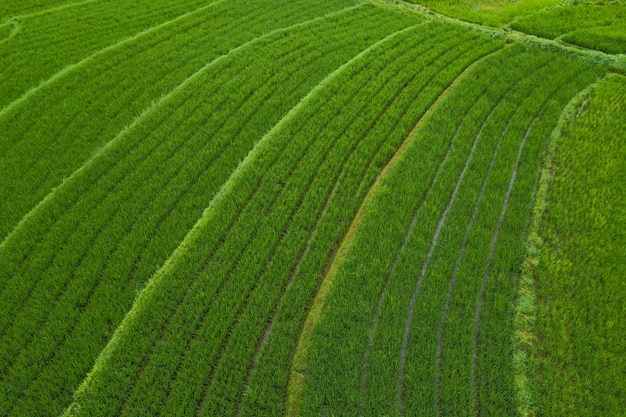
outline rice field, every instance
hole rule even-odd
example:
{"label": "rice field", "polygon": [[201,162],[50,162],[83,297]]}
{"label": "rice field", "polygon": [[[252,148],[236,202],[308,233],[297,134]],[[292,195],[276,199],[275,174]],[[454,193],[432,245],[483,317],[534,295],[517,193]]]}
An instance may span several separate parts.
{"label": "rice field", "polygon": [[[612,386],[622,386],[624,357],[600,332],[578,342],[588,355],[574,360],[558,328],[581,325],[570,317],[586,317],[586,299],[609,306],[591,314],[598,327],[608,322],[616,345],[626,330],[618,324],[624,298],[575,289],[554,279],[574,274],[559,266],[577,251],[559,252],[551,236],[562,234],[557,219],[573,217],[572,224],[586,224],[579,215],[557,212],[571,200],[597,201],[550,165],[564,153],[587,163],[591,157],[576,151],[581,146],[558,137],[597,137],[585,145],[590,155],[606,147],[606,161],[591,163],[616,166],[592,175],[599,184],[613,184],[621,174],[619,130],[623,124],[624,68],[621,52],[603,51],[587,32],[574,32],[591,42],[573,50],[559,39],[536,41],[535,30],[514,26],[545,12],[533,12],[503,28],[484,26],[393,0],[182,0],[5,1],[0,13],[0,416],[289,416],[426,415],[443,416],[586,415],[590,409],[617,416],[623,407],[623,393],[603,388],[588,394],[594,371],[574,386],[568,369],[600,363],[611,368]],[[601,279],[619,287],[618,271],[607,267]],[[620,247],[618,225],[606,247]],[[598,244],[584,239],[576,243],[581,251]],[[619,265],[619,251],[611,254],[605,264]],[[528,269],[528,261],[540,257],[540,267]],[[546,246],[534,244],[538,235],[546,237]],[[584,232],[571,227],[571,239]],[[619,45],[619,29],[610,40]]]}

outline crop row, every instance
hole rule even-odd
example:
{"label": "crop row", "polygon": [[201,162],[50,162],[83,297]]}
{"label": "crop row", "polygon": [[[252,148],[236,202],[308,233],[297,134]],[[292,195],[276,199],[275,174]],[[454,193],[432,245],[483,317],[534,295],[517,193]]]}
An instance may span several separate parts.
{"label": "crop row", "polygon": [[515,45],[485,59],[440,103],[370,205],[335,279],[311,343],[300,414],[357,415],[393,415],[416,410],[435,415],[513,415],[515,388],[510,376],[511,305],[516,286],[516,272],[523,249],[519,236],[524,234],[532,200],[539,160],[546,140],[563,106],[576,91],[597,77],[601,69],[592,68],[552,54],[528,51]]}
{"label": "crop row", "polygon": [[402,30],[369,48],[323,81],[258,144],[224,186],[191,234],[145,288],[78,393],[73,414],[108,414],[112,413],[186,415],[281,414],[291,356],[302,319],[327,261],[380,167],[390,158],[422,113],[461,70],[479,56],[493,50],[499,45],[473,34],[433,23]]}
{"label": "crop row", "polygon": [[[139,38],[120,48],[112,50],[65,74],[0,116],[0,193],[13,196],[11,201],[3,200],[0,204],[0,234],[2,240],[28,212],[65,178],[69,176],[100,148],[115,138],[123,127],[128,125],[146,109],[150,109],[159,98],[168,95],[189,77],[217,58],[267,32],[318,17],[317,7],[284,1],[276,2],[271,9],[263,2],[255,2],[253,7],[246,1],[232,1],[227,9],[210,9],[179,21],[175,24]],[[341,2],[337,2],[334,7],[338,10]]]}
{"label": "crop row", "polygon": [[[2,252],[3,275],[0,356],[7,382],[2,387],[4,413],[19,405],[12,413],[19,414],[26,410],[62,408],[108,338],[132,303],[136,291],[175,248],[221,184],[258,139],[323,76],[371,43],[417,20],[369,6],[361,6],[336,15],[269,34],[206,67],[128,130],[109,148],[55,191],[5,243]],[[55,305],[51,312],[41,305]],[[15,403],[20,398],[30,400]]]}

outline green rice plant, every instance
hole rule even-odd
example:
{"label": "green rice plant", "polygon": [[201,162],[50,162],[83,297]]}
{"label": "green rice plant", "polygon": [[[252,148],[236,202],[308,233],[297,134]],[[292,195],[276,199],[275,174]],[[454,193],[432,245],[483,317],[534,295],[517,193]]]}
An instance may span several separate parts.
{"label": "green rice plant", "polygon": [[[211,197],[254,140],[284,111],[315,82],[314,74],[321,76],[377,37],[417,20],[365,6],[331,17],[267,36],[207,69],[124,134],[124,138],[60,188],[35,216],[9,240],[4,249],[7,280],[3,295],[13,302],[2,305],[8,309],[3,315],[11,324],[2,340],[3,357],[14,358],[6,364],[11,374],[25,378],[2,388],[19,398],[26,393],[35,401],[21,405],[20,410],[38,408],[51,390],[70,389],[56,401],[60,404],[71,393],[72,385],[59,386],[48,383],[70,360],[77,369],[72,378],[82,378],[77,355],[82,366],[89,366],[102,343],[129,307],[137,289],[178,243],[206,205],[200,200]],[[37,334],[37,323],[42,323],[51,336],[23,351],[19,347]],[[58,304],[50,317],[45,317],[37,307],[44,299]],[[33,356],[47,355],[49,363],[26,369]],[[215,89],[210,102],[197,93],[200,85]],[[34,246],[23,245],[35,231],[46,239]],[[54,252],[61,241],[66,250]],[[226,146],[234,137],[238,138],[230,149]],[[42,286],[34,285],[43,276]],[[113,306],[105,300],[117,299]],[[207,144],[206,136],[214,136]],[[348,29],[352,37],[344,36]]]}
{"label": "green rice plant", "polygon": [[624,189],[621,179],[625,172],[623,139],[626,84],[623,76],[610,75],[595,84],[586,98],[581,100],[563,126],[560,135],[554,139],[555,152],[550,169],[551,174],[542,222],[538,229],[541,242],[538,264],[534,266],[533,276],[536,290],[535,365],[530,368],[537,373],[529,375],[538,411],[544,416],[583,415],[589,414],[620,415],[624,409],[624,338],[626,327],[622,319],[624,308],[624,209],[616,202],[624,200]]}
{"label": "green rice plant", "polygon": [[[7,247],[7,256],[9,257],[13,257],[13,262],[16,264],[24,263],[25,260],[26,259],[20,256],[20,252],[15,250],[11,250],[9,251]],[[36,227],[39,228],[39,233],[43,233],[47,230],[42,226],[49,227],[50,224],[52,219],[48,216],[44,216],[44,222],[42,222],[36,223]],[[225,66],[222,60],[217,59],[219,60],[215,61],[215,65],[219,68],[224,68]],[[233,75],[232,72],[230,73],[226,73],[222,75],[222,79],[226,80]],[[213,63],[211,63],[206,67],[204,72],[209,71],[214,71],[213,67]],[[26,240],[13,239],[13,242],[19,241],[21,245],[22,245],[28,241]],[[7,276],[10,276],[11,272],[9,268],[6,268],[6,272]],[[101,189],[106,193],[109,193],[111,189],[105,188]],[[31,234],[32,234],[33,230],[31,228],[30,232],[24,233],[23,236],[25,235],[27,236]],[[178,120],[174,120],[174,123],[170,126],[176,126],[176,122],[177,123],[181,122]],[[11,281],[8,278],[7,280],[3,280],[3,284],[6,284]],[[127,132],[123,132],[119,137],[124,138]],[[174,91],[174,95],[175,97],[177,93],[179,93],[180,88]],[[143,134],[150,132],[150,128],[148,128],[143,131],[145,133]],[[75,190],[75,195],[80,196],[81,196],[82,192],[76,192]],[[183,113],[179,116],[181,117],[185,117],[189,116]],[[150,147],[145,149],[141,151],[149,152]],[[219,103],[223,102],[223,98],[214,105],[220,105],[217,103]],[[186,87],[188,83],[184,83],[181,88]],[[63,227],[61,228],[68,229],[67,225],[65,225],[60,227]],[[233,105],[236,105],[237,101],[233,99]],[[117,184],[115,183],[119,181],[119,177],[117,180],[114,180],[113,184]],[[190,83],[193,78],[198,78],[198,73],[196,76],[191,78]],[[88,182],[84,184],[87,185],[93,184],[93,182],[91,183]],[[77,171],[77,175],[81,174],[82,171]],[[118,144],[116,141],[113,145],[113,146],[117,146]],[[262,96],[257,99],[263,100],[263,96]],[[96,204],[99,204],[99,200],[96,200]],[[71,201],[65,201],[68,205]],[[99,177],[98,177],[94,177],[101,180],[103,179]],[[143,158],[146,156],[139,156],[139,158]],[[64,241],[62,240],[58,241],[57,242],[57,243],[62,242]],[[236,54],[234,55],[239,55],[240,58],[242,54]],[[139,177],[139,174],[135,174],[136,177]],[[135,165],[137,162],[136,158],[134,163]],[[196,123],[199,121],[195,121],[191,121]],[[150,127],[154,130],[154,126]],[[120,173],[124,174],[124,170]],[[176,99],[181,100],[181,97]],[[151,165],[147,164],[148,168]],[[183,131],[182,130],[181,134],[185,132]],[[146,164],[145,160],[143,164]],[[39,239],[37,239],[32,240],[35,241]],[[15,274],[18,271],[14,271]],[[139,155],[144,155],[140,153]],[[198,108],[196,105],[196,109]],[[148,113],[149,115],[152,113]],[[164,133],[166,132],[162,132],[160,133]],[[54,192],[53,194],[50,195],[54,195]],[[163,115],[160,116],[163,117]],[[135,126],[132,127],[135,128]],[[285,42],[284,40],[283,43]],[[137,144],[136,142],[135,145]]]}
{"label": "green rice plant", "polygon": [[[608,71],[603,62],[618,72],[620,58],[502,29],[494,30],[433,14],[422,18],[423,9],[355,0],[7,1],[0,6],[0,13],[19,14],[18,18],[0,18],[0,415],[514,415],[519,409],[515,303],[540,165],[551,131],[570,98]],[[543,337],[536,369],[564,377],[537,379],[535,396],[549,414],[620,410],[621,391],[580,370],[603,366],[612,380],[620,381],[621,351],[604,342],[618,343],[623,332],[615,322],[622,300],[587,287],[563,300],[576,305],[581,318],[573,318],[554,294],[567,293],[551,276],[573,272],[558,233],[548,227],[580,231],[562,219],[572,204],[557,205],[545,231],[553,248],[543,251],[538,334]],[[611,53],[620,53],[623,24],[622,5],[561,6],[513,22],[528,25],[527,32]],[[596,191],[598,182],[620,175],[615,140],[621,126],[623,77],[611,76],[597,86],[600,98],[587,117],[584,108],[576,115],[582,124],[563,130],[577,138],[607,129],[601,136],[609,155],[588,158],[594,143],[578,146],[586,152],[579,160],[604,163],[607,175],[586,188]],[[545,0],[510,5],[488,2],[469,10],[468,3],[431,2],[432,6],[465,20],[499,24],[530,12]],[[607,218],[620,218],[604,201],[605,194],[581,198],[591,202],[595,232],[619,242],[619,226],[606,228]],[[584,238],[579,245],[599,248],[586,259],[568,245],[566,249],[598,269],[621,256],[613,245],[603,246]],[[587,335],[582,330],[585,322],[606,324],[606,331]],[[581,189],[564,187],[558,198],[582,196]],[[579,352],[587,352],[581,363],[575,363],[569,341]],[[588,299],[608,307],[601,311],[588,309]],[[557,16],[561,21],[546,33],[545,23]],[[601,276],[620,295],[618,282]],[[564,153],[573,160],[584,151]],[[618,197],[619,186],[605,193]]]}
{"label": "green rice plant", "polygon": [[[210,278],[214,274],[228,274],[230,269],[234,266],[236,267],[235,262],[243,262],[243,265],[250,262],[258,261],[258,255],[250,259],[249,257],[243,257],[239,258],[240,255],[236,255],[236,254],[246,250],[247,242],[251,237],[249,232],[254,231],[254,227],[250,228],[249,220],[259,221],[263,220],[264,216],[259,216],[259,212],[269,214],[268,208],[271,207],[266,204],[271,204],[273,199],[275,202],[276,194],[279,190],[274,186],[275,191],[271,192],[259,193],[259,198],[250,200],[250,204],[257,205],[250,211],[246,210],[236,217],[237,223],[242,222],[245,222],[238,227],[236,225],[233,231],[233,237],[229,239],[225,237],[222,238],[226,245],[216,251],[215,258],[217,260],[222,260],[221,264],[226,263],[225,265],[220,265],[220,263],[212,262],[206,264],[206,268],[210,268],[214,272],[210,275],[210,271],[205,271],[201,274],[197,283],[199,289],[207,286],[207,284],[205,280]],[[186,306],[194,307],[194,303],[193,299],[196,298],[197,291],[185,291],[189,295],[191,299],[187,298],[186,297],[185,302],[176,307],[176,298],[172,299],[168,299],[169,303],[174,302],[174,304],[170,307],[161,306],[163,311],[171,311],[172,307],[176,308],[180,312],[171,315],[174,324],[177,322],[177,317],[181,314],[185,315],[184,311],[190,308]],[[249,191],[245,193],[243,189],[239,189],[239,192],[235,194],[231,193],[228,193],[229,199],[235,197],[238,201],[245,202],[248,196],[252,193],[257,196],[257,194],[253,192],[258,180],[249,180],[244,183]],[[200,270],[204,270],[203,264],[210,260],[205,259],[206,254],[212,252],[206,252],[206,242],[202,246],[198,245],[193,245],[193,252],[198,259]],[[228,326],[228,322],[223,323],[219,320],[213,320],[210,322],[213,326],[217,325]],[[234,280],[228,280],[225,285],[236,286],[231,289],[236,290],[238,281]],[[292,164],[294,163],[293,157],[281,159],[281,164],[289,163]],[[232,205],[224,207],[227,210],[223,213],[232,216],[233,212]],[[117,351],[116,354],[124,354],[122,355],[131,354],[136,355],[137,351]],[[180,408],[180,404],[187,404],[188,407],[195,407],[195,402],[185,403],[187,402],[179,403],[177,401],[176,406]],[[266,246],[262,245],[258,249],[265,251],[267,257],[267,251],[271,249],[271,245]],[[177,326],[171,326],[172,331],[178,332],[183,329]],[[171,285],[171,280],[163,280],[161,285]],[[249,236],[242,240],[238,237],[242,232]],[[204,333],[204,336],[201,334],[196,337],[211,337],[211,333]],[[129,340],[124,339],[124,343],[129,342],[135,343],[137,340],[133,338]],[[169,331],[163,335],[168,335],[168,339],[177,337],[176,335],[168,334]],[[211,297],[211,291],[205,288],[206,296]],[[273,225],[270,223],[265,223],[265,228],[267,229]],[[85,406],[86,410],[93,410],[93,406]],[[260,234],[255,234],[259,239],[266,235]],[[150,346],[150,343],[140,350],[143,351]],[[202,386],[202,378],[198,381],[191,381],[195,383],[199,382]],[[94,381],[94,385],[99,386],[99,380]],[[177,294],[181,294],[180,290],[184,290],[184,287],[175,292]],[[274,161],[278,162],[277,158],[273,157],[270,161]],[[210,237],[213,241],[214,236],[206,235],[206,237]],[[150,304],[157,300],[151,299],[150,298]],[[240,241],[239,245],[243,245],[243,247],[237,245],[236,241]],[[218,283],[213,281],[212,287]],[[262,262],[256,267],[262,267]],[[242,266],[238,268],[243,268],[244,272],[246,267]],[[223,225],[227,226],[231,222],[228,222]],[[159,356],[152,356],[157,360]],[[273,171],[279,170],[276,166]],[[226,299],[220,302],[228,301],[228,297]],[[198,266],[193,268],[198,271]],[[205,308],[201,303],[200,308]],[[224,254],[220,254],[224,251],[228,251]],[[254,265],[248,264],[248,268]],[[219,287],[212,290],[215,291],[219,289]],[[147,311],[142,307],[141,311]],[[259,207],[258,204],[265,204]],[[107,390],[113,387],[106,387]],[[299,142],[294,142],[294,147],[297,143]],[[192,286],[196,289],[196,284]],[[167,292],[172,294],[172,290]],[[228,295],[228,291],[223,294]],[[185,376],[181,375],[181,380]],[[89,390],[93,393],[93,388]],[[227,311],[221,314],[228,313],[228,309]],[[151,320],[151,326],[154,326]],[[184,386],[181,388],[190,388]],[[292,162],[288,162],[290,158]],[[249,212],[249,216],[245,214]],[[219,238],[219,234],[215,237]],[[234,251],[233,253],[229,253],[230,251]],[[241,261],[237,261],[238,257]],[[166,359],[168,357],[160,357]],[[245,197],[242,200],[241,196]],[[220,347],[218,346],[213,345],[214,347]],[[282,149],[279,147],[275,149]],[[182,298],[180,302],[184,301]],[[190,334],[186,337],[192,336]],[[249,218],[248,222],[245,221]],[[197,249],[194,247],[199,246]],[[266,156],[266,153],[262,154]],[[218,224],[222,224],[220,221]],[[238,294],[236,292],[232,294]],[[184,344],[180,347],[184,347]],[[169,346],[175,346],[174,344]],[[195,394],[199,396],[199,393]],[[207,347],[205,351],[209,348]],[[86,403],[89,405],[89,402]],[[184,409],[182,409],[183,413]]]}
{"label": "green rice plant", "polygon": [[[112,50],[73,70],[41,88],[0,116],[0,193],[13,196],[10,201],[3,199],[0,203],[0,233],[2,241],[25,215],[55,187],[86,161],[95,155],[138,117],[151,109],[156,102],[210,62],[268,31],[318,17],[326,10],[315,6],[300,7],[298,15],[292,12],[301,4],[286,1],[277,3],[270,9],[262,2],[255,2],[256,7],[250,7],[246,1],[228,2],[229,8],[210,8],[132,42],[118,49]],[[208,26],[203,23],[208,20],[214,22]],[[242,23],[247,30],[241,30]]]}
{"label": "green rice plant", "polygon": [[[494,303],[493,299],[506,297],[506,291],[488,281],[483,292],[480,279],[470,277],[491,276],[503,266],[515,268],[517,260],[510,240],[522,233],[527,214],[521,207],[529,208],[535,178],[528,149],[541,152],[546,136],[535,130],[545,102],[552,103],[550,88],[557,89],[550,77],[572,77],[554,72],[565,63],[553,54],[524,52],[522,47],[515,47],[487,59],[442,102],[374,199],[342,265],[313,338],[303,401],[303,414],[338,414],[393,415],[416,410],[443,415],[473,414],[506,415],[512,390],[507,384],[508,375],[494,358],[506,358],[507,343],[499,343],[491,352],[481,348],[502,335],[493,329],[506,320],[509,303]],[[597,70],[583,66],[565,74],[576,74],[577,82],[559,94],[556,107],[577,88],[597,76]],[[446,303],[446,293],[468,222],[474,216],[476,224],[468,235],[451,300]],[[519,229],[511,232],[508,212],[514,214]],[[481,183],[485,184],[479,209],[473,216]],[[441,326],[446,326],[443,347],[437,347]],[[553,112],[547,112],[542,126],[551,126]],[[524,198],[519,197],[519,187],[531,192]],[[533,134],[527,147],[523,146],[530,132],[533,125]],[[432,311],[443,311],[448,317],[444,320]],[[484,171],[492,164],[491,175],[485,177]],[[526,100],[534,82],[535,93]],[[515,279],[507,281],[515,289]],[[516,116],[509,121],[506,114]],[[436,151],[424,151],[435,146]]]}
{"label": "green rice plant", "polygon": [[[260,352],[258,375],[252,375],[252,381],[248,387],[249,392],[255,393],[244,398],[244,407],[248,414],[254,414],[255,406],[264,405],[263,410],[272,410],[272,414],[278,413],[268,400],[279,401],[283,393],[261,379],[265,377],[281,383],[279,387],[285,385],[287,376],[284,371],[290,364],[300,328],[308,308],[307,303],[311,302],[310,296],[319,284],[319,280],[325,273],[343,234],[335,226],[338,222],[331,217],[323,220],[319,227],[321,236],[326,236],[326,239],[317,238],[325,247],[325,251],[312,252],[309,257],[303,259],[303,272],[298,275],[304,278],[294,280],[294,286],[302,286],[302,294],[295,293],[286,295],[283,306],[277,311],[277,317],[272,323],[271,339],[266,348],[268,352]],[[428,66],[447,66],[446,72],[435,67],[411,82],[406,91],[419,91],[420,100],[412,99],[417,103],[422,103],[422,108],[409,107],[401,123],[390,123],[389,129],[393,132],[390,137],[397,141],[396,149],[408,134],[416,121],[435,100],[438,94],[468,65],[478,57],[494,50],[499,44],[485,42],[481,48],[474,49],[472,53],[456,55],[454,48]],[[356,213],[357,205],[365,196],[375,178],[372,174],[380,170],[389,161],[390,153],[387,158],[368,168],[367,175],[370,179],[366,183],[368,187],[360,186],[358,197],[344,198],[353,201],[351,218]],[[390,135],[377,123],[372,135]],[[309,273],[318,279],[304,279],[305,266],[309,268]],[[474,38],[471,42],[475,44],[485,41]],[[345,219],[341,222],[347,228],[348,224]],[[263,395],[268,392],[272,395],[268,398]],[[437,85],[436,89],[429,88],[429,85]],[[441,30],[450,30],[445,25]],[[444,43],[453,44],[452,39]],[[317,261],[309,265],[315,258],[317,256]],[[284,358],[280,363],[276,358]],[[411,102],[410,95],[406,99]]]}
{"label": "green rice plant", "polygon": [[[229,230],[226,236],[204,233],[197,228],[192,232],[193,240],[176,253],[166,269],[160,271],[135,305],[132,319],[124,322],[102,360],[98,362],[72,410],[91,412],[106,398],[126,390],[117,385],[102,385],[114,374],[119,359],[128,364],[122,372],[137,379],[127,398],[121,405],[123,412],[144,413],[150,402],[143,400],[153,383],[168,387],[163,413],[184,415],[196,411],[206,415],[230,414],[236,411],[249,366],[245,358],[253,359],[256,340],[261,340],[273,308],[268,299],[276,299],[288,284],[290,274],[299,258],[293,255],[306,250],[307,223],[333,209],[331,185],[347,172],[350,166],[358,167],[358,159],[347,166],[343,164],[367,139],[377,112],[386,114],[387,102],[406,86],[402,79],[420,78],[405,70],[412,60],[419,59],[421,50],[408,41],[419,33],[419,26],[394,36],[367,55],[362,55],[315,95],[308,95],[307,103],[264,139],[265,149],[244,162],[245,170],[238,169],[236,178],[219,201],[206,212],[201,226]],[[145,315],[154,308],[163,312],[165,321],[159,324]],[[189,320],[199,322],[196,332],[177,325]],[[190,270],[196,281],[167,278],[159,275],[189,276]],[[430,31],[413,40],[419,45],[420,38],[428,45]],[[373,142],[368,153],[376,153],[382,142]],[[205,301],[196,297],[200,288],[205,290]],[[352,182],[352,194],[360,182],[357,176]],[[391,51],[396,51],[405,54],[394,60]],[[272,172],[266,172],[264,163],[273,166]],[[175,374],[171,383],[166,380],[172,370]],[[331,117],[339,111],[346,115],[339,118]],[[234,203],[244,205],[233,213]],[[162,380],[162,369],[171,369]],[[440,28],[440,36],[451,37]],[[250,338],[250,332],[257,332],[257,338]],[[343,222],[348,223],[351,216],[345,216]],[[165,340],[163,344],[148,341]],[[180,256],[188,260],[179,263]],[[125,348],[130,343],[137,348]],[[161,294],[171,295],[165,300]],[[376,60],[384,56],[389,60]]]}
{"label": "green rice plant", "polygon": [[[455,61],[455,65],[462,66],[464,62],[472,58],[469,56],[463,57],[455,56],[454,52],[450,51],[446,52],[446,56],[450,56],[450,58],[439,57],[435,62],[422,64],[423,61],[421,59],[414,63],[417,68],[421,65],[428,69],[425,74],[416,74],[416,78],[407,86],[405,88],[398,97],[385,111],[392,114],[398,111],[396,108],[401,105],[407,106],[404,111],[408,111],[408,107],[412,102],[416,102],[417,98],[411,99],[411,95],[408,95],[411,90],[418,91],[422,94],[429,95],[423,92],[424,87],[429,84],[429,81],[424,81],[423,78],[430,79],[444,67],[451,64],[451,61]],[[367,133],[367,139],[370,140],[377,137],[379,141],[375,146],[371,146],[372,149],[380,152],[385,149],[380,147],[386,144],[386,148],[391,144],[387,143],[381,142],[380,141],[387,136],[389,131],[395,132],[392,137],[397,141],[395,147],[399,146],[399,140],[405,137],[410,127],[408,124],[409,120],[415,120],[415,118],[407,118],[404,130],[404,134],[400,134],[395,126],[394,118],[379,116],[379,119],[373,124],[374,128]],[[348,212],[347,207],[342,210],[347,213],[352,213],[351,216],[346,216],[337,220],[333,221],[320,218],[320,222],[330,222],[330,224],[335,225],[342,224],[344,229],[348,225],[348,221],[354,214],[357,207],[356,203],[362,199],[366,190],[369,188],[362,181],[360,185],[356,180],[362,177],[358,176],[356,178],[351,180],[353,183],[355,188],[351,191],[353,194],[358,183],[359,187],[360,195],[354,196],[351,199],[352,203],[349,211]],[[330,200],[331,196],[340,200],[345,191],[343,191],[344,181],[346,182],[350,181],[347,177],[342,181],[339,176],[347,175],[343,172],[339,172],[333,180],[328,182],[336,185],[337,188],[333,189],[327,196],[329,206],[322,212],[319,214],[321,215],[328,211],[328,208],[331,208],[332,200]],[[302,262],[308,261],[308,258],[315,255],[324,257],[328,257],[332,253],[333,241],[337,241],[337,232],[335,232],[333,240],[328,235],[326,247],[324,252],[320,251],[314,246],[308,246],[306,259],[302,259]],[[223,369],[228,369],[228,373],[231,374],[232,370],[236,366],[234,362],[241,363],[241,357],[247,357],[239,354],[231,354],[232,361],[223,366]],[[285,374],[282,379],[282,385],[269,384],[268,381],[258,381],[264,385],[262,389],[266,391],[269,389],[275,389],[282,386],[284,391],[286,384]],[[300,304],[295,304],[290,306],[293,315],[300,315],[301,318],[303,313],[307,307]],[[278,414],[281,410],[276,405],[273,407],[260,408],[265,412],[273,414]],[[490,48],[494,48],[493,44],[484,46],[486,47],[481,51],[480,49],[475,50],[471,56],[475,57],[475,54],[485,53]],[[271,322],[265,325],[273,327],[270,335],[268,333],[268,337],[272,338],[275,336],[281,336],[280,332],[274,332],[274,322]],[[247,414],[253,415],[259,412],[259,408],[254,408],[250,405]],[[372,174],[376,171],[371,167],[361,175],[369,173],[370,180],[369,183],[373,180]],[[437,78],[444,79],[450,77],[451,71],[447,74],[444,74],[439,73]],[[249,349],[247,358],[254,359],[250,356],[253,351],[252,349],[255,344],[251,343]],[[289,366],[289,361],[285,361],[281,368],[275,369],[274,372],[280,372],[280,369]],[[263,403],[268,404],[268,400],[272,400],[276,397],[273,396],[269,398],[260,398]],[[213,398],[220,399],[224,398],[217,390]],[[220,409],[213,409],[208,414],[214,413],[223,411]],[[291,336],[292,338],[291,344],[292,346],[296,339],[295,334]],[[320,270],[311,275],[315,277],[319,276]],[[247,372],[254,374],[256,370],[252,369]],[[457,50],[464,50],[465,48],[457,46]],[[346,170],[350,169],[350,166],[344,166]],[[469,41],[475,43],[476,39],[475,38]],[[262,343],[263,338],[260,338],[258,343]],[[310,277],[308,277],[309,281],[314,282]],[[371,166],[371,162],[364,164]],[[236,386],[240,384],[238,381],[234,385]],[[357,155],[359,150],[362,147],[357,148]],[[259,356],[259,364],[262,359]],[[325,223],[321,223],[319,227],[320,227]],[[243,377],[240,382],[244,382]],[[276,404],[281,405],[280,401]],[[439,66],[439,68],[433,66],[435,65]],[[388,142],[391,139],[386,138]],[[258,349],[263,348],[260,345]],[[422,55],[420,58],[425,59]],[[432,75],[428,75],[429,71]],[[403,96],[407,96],[404,100]],[[364,162],[360,162],[362,166]],[[235,362],[234,358],[238,358]],[[246,374],[242,373],[242,377]],[[252,401],[247,403],[252,404]],[[257,309],[252,311],[258,311]],[[391,155],[386,158],[388,159]],[[258,354],[261,355],[260,351]],[[226,413],[228,414],[228,409]],[[300,308],[297,307],[300,305]],[[450,61],[446,60],[450,59]],[[383,104],[384,100],[382,100]],[[256,317],[255,313],[254,317]],[[239,343],[243,343],[243,341]]]}

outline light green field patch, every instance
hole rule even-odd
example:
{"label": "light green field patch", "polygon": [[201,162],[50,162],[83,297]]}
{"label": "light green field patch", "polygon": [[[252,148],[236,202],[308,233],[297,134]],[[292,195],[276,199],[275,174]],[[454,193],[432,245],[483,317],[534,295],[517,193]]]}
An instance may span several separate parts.
{"label": "light green field patch", "polygon": [[523,0],[519,1],[511,0],[481,0],[477,1],[469,0],[410,0],[410,2],[423,5],[437,12],[466,21],[492,26],[501,26],[509,22],[516,17],[528,15],[544,8],[558,3],[558,0]]}
{"label": "light green field patch", "polygon": [[626,175],[626,148],[624,138],[626,127],[626,77],[611,75],[597,84],[588,99],[583,101],[575,115],[563,128],[562,135],[558,140],[544,222],[539,232],[544,242],[536,275],[538,293],[537,320],[538,359],[539,371],[536,377],[538,407],[544,416],[587,415],[618,416],[626,409],[626,343],[626,323],[623,316],[626,308],[626,245],[626,212],[625,208],[626,190],[623,180]]}
{"label": "light green field patch", "polygon": [[510,25],[512,29],[549,39],[557,39],[563,42],[590,49],[594,49],[608,53],[614,54],[626,52],[626,3],[614,2],[605,4],[601,3],[593,4],[586,3],[561,5],[545,9],[533,14],[513,20]]}

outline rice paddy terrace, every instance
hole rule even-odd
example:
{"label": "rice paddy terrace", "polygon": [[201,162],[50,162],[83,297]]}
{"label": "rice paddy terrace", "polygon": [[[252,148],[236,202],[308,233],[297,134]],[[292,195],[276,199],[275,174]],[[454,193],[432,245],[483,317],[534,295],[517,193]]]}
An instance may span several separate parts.
{"label": "rice paddy terrace", "polygon": [[624,257],[626,148],[623,133],[626,126],[626,4],[574,4],[530,0],[515,6],[431,0],[419,5],[390,0],[83,0],[5,0],[0,7],[0,416],[447,416],[620,415],[626,407],[626,376]]}

